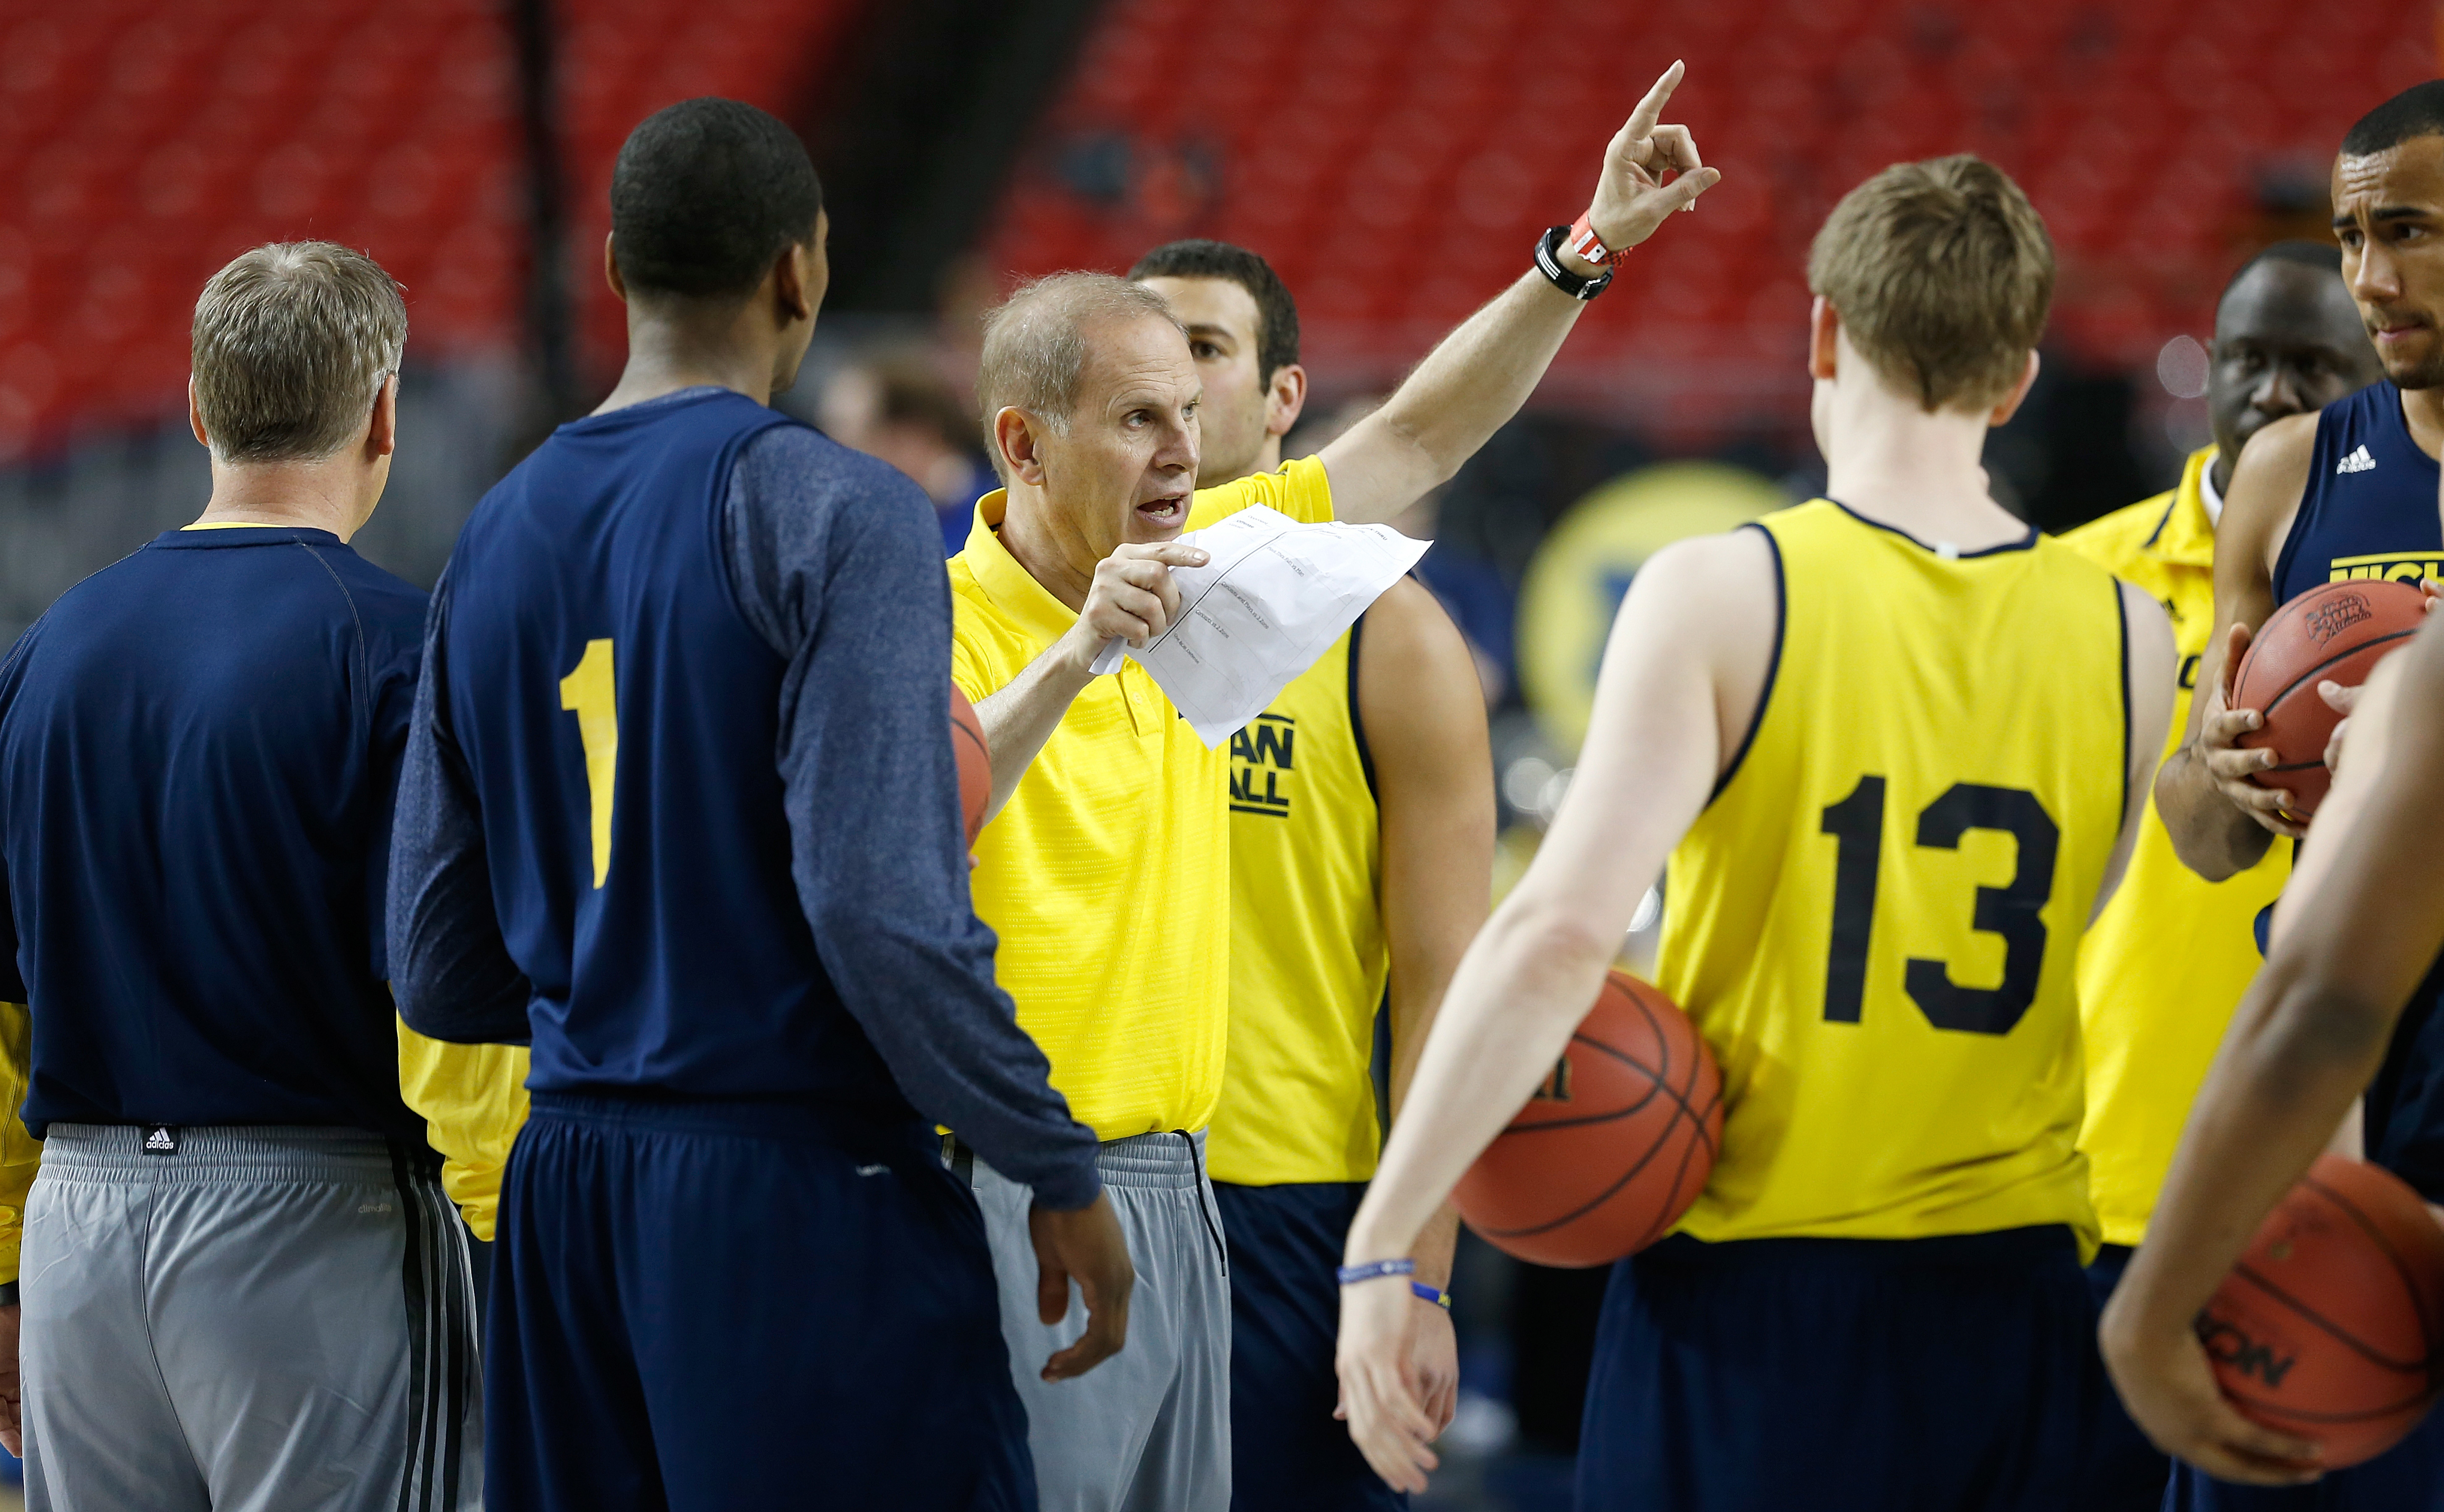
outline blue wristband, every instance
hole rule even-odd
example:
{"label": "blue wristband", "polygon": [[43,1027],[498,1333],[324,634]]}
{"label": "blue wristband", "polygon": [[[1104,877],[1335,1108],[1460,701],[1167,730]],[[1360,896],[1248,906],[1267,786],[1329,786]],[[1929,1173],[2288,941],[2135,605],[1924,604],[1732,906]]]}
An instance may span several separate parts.
{"label": "blue wristband", "polygon": [[1448,1291],[1413,1280],[1410,1284],[1413,1295],[1421,1300],[1438,1306],[1447,1311],[1452,1308],[1452,1297]]}
{"label": "blue wristband", "polygon": [[1342,1265],[1338,1268],[1337,1273],[1340,1283],[1344,1286],[1384,1277],[1413,1275],[1416,1269],[1415,1259],[1398,1259],[1375,1261],[1354,1265]]}

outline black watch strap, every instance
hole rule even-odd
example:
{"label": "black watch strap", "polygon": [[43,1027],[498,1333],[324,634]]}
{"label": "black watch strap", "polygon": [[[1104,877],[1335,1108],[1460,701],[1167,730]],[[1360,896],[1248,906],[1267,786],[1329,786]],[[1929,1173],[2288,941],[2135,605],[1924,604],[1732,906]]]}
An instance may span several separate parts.
{"label": "black watch strap", "polygon": [[1573,273],[1560,262],[1560,251],[1570,232],[1569,226],[1554,226],[1544,233],[1535,247],[1535,264],[1539,270],[1562,292],[1583,302],[1591,301],[1612,284],[1616,269],[1608,264],[1597,277],[1587,278]]}
{"label": "black watch strap", "polygon": [[14,1281],[0,1284],[0,1307],[19,1306],[19,1282]]}

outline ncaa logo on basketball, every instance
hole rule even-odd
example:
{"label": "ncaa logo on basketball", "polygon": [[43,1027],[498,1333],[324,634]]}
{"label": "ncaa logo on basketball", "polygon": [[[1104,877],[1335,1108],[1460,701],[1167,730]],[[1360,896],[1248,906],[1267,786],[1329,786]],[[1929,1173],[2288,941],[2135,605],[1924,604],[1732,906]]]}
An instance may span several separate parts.
{"label": "ncaa logo on basketball", "polygon": [[2374,618],[2374,611],[2364,597],[2355,593],[2337,597],[2308,612],[2304,618],[2304,628],[2320,645],[2328,642],[2352,625]]}
{"label": "ncaa logo on basketball", "polygon": [[1531,1101],[1567,1102],[1571,1100],[1571,1060],[1565,1056],[1557,1061],[1553,1070],[1538,1086],[1531,1097]]}
{"label": "ncaa logo on basketball", "polygon": [[2256,1375],[2270,1389],[2279,1389],[2295,1363],[2297,1355],[2277,1356],[2273,1345],[2254,1339],[2236,1323],[2201,1313],[2196,1324],[2197,1337],[2211,1357],[2231,1367],[2243,1376]]}

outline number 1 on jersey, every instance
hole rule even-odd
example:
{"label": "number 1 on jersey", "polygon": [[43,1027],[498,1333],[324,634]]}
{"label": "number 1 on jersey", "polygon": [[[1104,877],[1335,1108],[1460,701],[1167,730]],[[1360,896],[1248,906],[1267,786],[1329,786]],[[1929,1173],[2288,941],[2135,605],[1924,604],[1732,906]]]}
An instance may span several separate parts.
{"label": "number 1 on jersey", "polygon": [[560,682],[562,710],[576,712],[584,757],[589,797],[593,886],[599,890],[606,879],[610,860],[612,814],[618,748],[613,641],[609,638],[590,639],[576,668]]}

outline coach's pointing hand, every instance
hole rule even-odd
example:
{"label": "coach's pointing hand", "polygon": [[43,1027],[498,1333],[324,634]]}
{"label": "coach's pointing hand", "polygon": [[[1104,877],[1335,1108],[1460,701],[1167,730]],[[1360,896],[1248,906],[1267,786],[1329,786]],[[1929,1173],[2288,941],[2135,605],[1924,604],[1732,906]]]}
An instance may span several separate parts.
{"label": "coach's pointing hand", "polygon": [[1088,1317],[1085,1334],[1049,1357],[1040,1374],[1049,1382],[1082,1375],[1123,1348],[1135,1269],[1107,1191],[1083,1208],[1062,1212],[1035,1205],[1029,1211],[1029,1228],[1040,1267],[1038,1289],[1039,1318],[1047,1327],[1067,1316],[1070,1281],[1078,1282]]}
{"label": "coach's pointing hand", "polygon": [[1107,640],[1117,637],[1140,650],[1167,632],[1178,612],[1181,598],[1171,568],[1203,566],[1209,555],[1199,548],[1176,542],[1121,544],[1097,565],[1074,635],[1079,640],[1070,650],[1090,663]]}
{"label": "coach's pointing hand", "polygon": [[[1651,236],[1672,212],[1693,206],[1697,197],[1720,179],[1719,171],[1704,166],[1687,126],[1657,123],[1660,113],[1684,75],[1684,65],[1676,61],[1654,84],[1608,146],[1604,167],[1588,212],[1589,224],[1607,248],[1617,250],[1635,246]],[[1679,175],[1667,185],[1662,180],[1674,172]]]}

